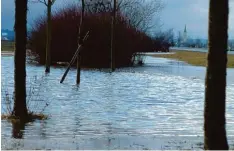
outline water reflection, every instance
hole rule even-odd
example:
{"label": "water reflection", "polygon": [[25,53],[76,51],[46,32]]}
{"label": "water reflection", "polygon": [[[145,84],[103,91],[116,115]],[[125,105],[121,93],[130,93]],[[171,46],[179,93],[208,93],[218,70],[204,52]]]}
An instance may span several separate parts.
{"label": "water reflection", "polygon": [[107,146],[108,150],[109,150],[113,149],[114,144],[113,141],[115,138],[113,138],[113,132],[114,134],[113,130],[112,125],[111,123],[107,123]]}
{"label": "water reflection", "polygon": [[40,135],[42,139],[46,139],[47,138],[46,133],[47,135],[46,130],[46,126],[47,122],[44,120],[40,122],[40,128],[39,132],[40,130]]}
{"label": "water reflection", "polygon": [[24,122],[12,122],[12,137],[18,139],[22,139],[24,135],[25,127],[26,123]]}

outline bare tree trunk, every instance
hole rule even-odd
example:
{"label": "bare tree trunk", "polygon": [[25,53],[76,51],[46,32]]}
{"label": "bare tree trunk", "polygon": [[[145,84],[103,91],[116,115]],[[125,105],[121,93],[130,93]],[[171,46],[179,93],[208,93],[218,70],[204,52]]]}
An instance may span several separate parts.
{"label": "bare tree trunk", "polygon": [[113,14],[112,19],[111,35],[111,68],[112,72],[115,71],[115,33],[116,17],[116,10],[117,0],[114,0]]}
{"label": "bare tree trunk", "polygon": [[226,82],[226,75],[227,57],[228,23],[228,0],[210,0],[209,17],[209,41],[208,60],[208,64],[206,74],[205,102],[204,115],[204,148],[210,150],[228,150],[228,144],[226,136],[225,122],[226,122],[225,116]]}
{"label": "bare tree trunk", "polygon": [[[83,39],[82,35],[83,37],[83,21],[84,17],[85,5],[84,0],[82,0],[82,9],[80,21],[79,32],[78,44],[79,43],[78,45],[82,45],[81,46],[82,47],[83,42],[82,39]],[[81,54],[82,48],[81,48],[81,52],[80,50],[77,57],[77,78],[76,83],[79,84],[80,82],[80,77],[81,61]]]}
{"label": "bare tree trunk", "polygon": [[46,67],[45,72],[48,73],[50,72],[51,56],[51,15],[52,1],[50,0],[48,0],[47,7],[47,36],[46,51]]}
{"label": "bare tree trunk", "polygon": [[14,104],[13,115],[17,116],[18,117],[22,120],[23,120],[27,119],[28,113],[26,103],[26,68],[25,70],[26,64],[26,53],[27,33],[27,4],[28,0],[15,0],[15,23],[14,27],[15,31],[15,50],[14,63],[15,67],[14,74]]}

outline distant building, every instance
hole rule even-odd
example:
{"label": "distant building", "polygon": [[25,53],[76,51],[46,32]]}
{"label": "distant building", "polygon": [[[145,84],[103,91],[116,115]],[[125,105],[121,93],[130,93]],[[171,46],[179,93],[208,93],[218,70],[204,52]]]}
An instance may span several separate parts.
{"label": "distant building", "polygon": [[10,40],[6,37],[1,37],[1,40],[6,41]]}
{"label": "distant building", "polygon": [[229,40],[228,45],[228,50],[230,51],[234,51],[234,40]]}
{"label": "distant building", "polygon": [[181,46],[183,47],[187,46],[187,42],[188,38],[187,33],[187,29],[186,24],[185,26],[182,38]]}
{"label": "distant building", "polygon": [[4,40],[14,41],[15,34],[14,31],[13,31],[6,29],[2,29],[1,32],[1,39]]}
{"label": "distant building", "polygon": [[182,38],[183,39],[181,35],[181,32],[179,30],[178,34],[178,38],[176,44],[177,47],[180,47],[182,42]]}
{"label": "distant building", "polygon": [[8,37],[8,34],[4,32],[2,32],[1,35],[1,40],[8,40],[7,35]]}
{"label": "distant building", "polygon": [[185,25],[183,33],[182,34],[179,30],[178,35],[178,37],[176,42],[176,46],[179,47],[187,47],[189,42],[191,42],[190,38],[189,40],[188,38],[187,29],[186,25]]}
{"label": "distant building", "polygon": [[187,43],[187,29],[185,24],[185,26],[183,36],[183,43]]}
{"label": "distant building", "polygon": [[8,33],[3,32],[2,34],[1,32],[1,36],[8,36]]}

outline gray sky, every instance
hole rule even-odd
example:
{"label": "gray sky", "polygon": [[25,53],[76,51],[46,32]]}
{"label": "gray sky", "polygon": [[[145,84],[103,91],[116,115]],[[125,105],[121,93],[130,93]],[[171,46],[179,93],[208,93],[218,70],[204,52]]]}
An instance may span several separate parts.
{"label": "gray sky", "polygon": [[[163,0],[165,4],[165,7],[162,12],[161,18],[161,22],[163,25],[163,29],[168,29],[173,28],[176,35],[179,31],[183,31],[185,24],[187,25],[188,36],[192,38],[207,38],[208,28],[208,8],[209,0]],[[2,29],[9,29],[13,30],[14,20],[14,0],[1,0],[1,13]],[[45,10],[45,6],[41,4],[29,4],[28,21],[28,25],[30,26],[36,18],[44,14]],[[229,26],[229,37],[234,39],[234,0],[230,0]],[[62,7],[67,4],[68,4],[68,0],[57,0],[53,9],[55,10]],[[73,1],[74,0],[70,0],[70,2]]]}
{"label": "gray sky", "polygon": [[[174,28],[174,32],[183,31],[185,24],[187,25],[188,36],[195,38],[207,38],[208,32],[208,18],[209,0],[164,0],[166,4],[166,8],[163,10],[162,15],[162,21],[164,24],[163,28],[164,27],[165,29],[170,28]],[[229,15],[229,36],[230,38],[234,38],[234,0],[228,0],[230,1],[229,6],[230,6]]]}

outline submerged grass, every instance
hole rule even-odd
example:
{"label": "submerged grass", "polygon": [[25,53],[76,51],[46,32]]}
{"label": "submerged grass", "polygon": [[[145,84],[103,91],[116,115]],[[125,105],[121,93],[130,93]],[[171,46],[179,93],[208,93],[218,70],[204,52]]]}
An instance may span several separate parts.
{"label": "submerged grass", "polygon": [[10,52],[14,52],[15,48],[14,46],[14,42],[10,41],[1,41],[1,51]]}
{"label": "submerged grass", "polygon": [[[44,120],[48,119],[48,116],[41,113],[29,113],[27,119],[25,120],[29,121],[40,120]],[[13,115],[9,114],[2,114],[1,117],[2,120],[8,120],[8,121],[13,123],[20,122],[20,119],[17,117]]]}
{"label": "submerged grass", "polygon": [[[149,56],[158,57],[166,58],[175,59],[186,62],[192,65],[201,66],[206,66],[207,64],[207,53],[202,52],[186,51],[173,51],[176,53],[172,54],[154,54]],[[227,67],[230,68],[234,68],[234,55],[230,54],[228,56],[228,60]]]}
{"label": "submerged grass", "polygon": [[[41,93],[40,95],[41,90],[43,87],[44,78],[43,76],[40,80],[36,77],[33,78],[33,79],[29,81],[29,85],[27,87],[27,96],[26,101],[28,113],[28,116],[24,119],[28,122],[30,122],[36,120],[45,120],[49,117],[47,115],[43,114],[45,110],[48,106],[50,103],[48,100],[41,98]],[[2,96],[2,108],[1,119],[4,120],[8,120],[8,121],[13,123],[18,122],[20,122],[19,118],[15,116],[14,116],[13,112],[14,96],[14,92],[9,91],[7,85],[6,87],[3,83],[2,85],[2,90],[1,88]]]}

